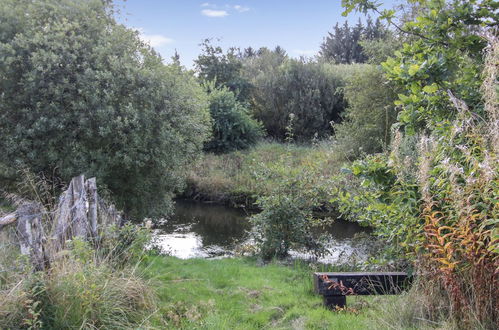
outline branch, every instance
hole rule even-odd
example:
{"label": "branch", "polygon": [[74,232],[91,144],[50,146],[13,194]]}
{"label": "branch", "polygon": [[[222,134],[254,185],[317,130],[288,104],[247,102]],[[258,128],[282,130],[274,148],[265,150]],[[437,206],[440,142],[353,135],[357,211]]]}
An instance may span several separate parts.
{"label": "branch", "polygon": [[[393,25],[397,30],[405,34],[407,34],[417,36],[425,40],[430,41],[434,43],[439,43],[445,46],[448,46],[449,44],[445,42],[432,39],[422,34],[415,32],[406,30],[397,24],[390,18],[386,18],[389,24]],[[381,16],[383,15],[377,8],[373,8],[374,11]]]}
{"label": "branch", "polygon": [[0,229],[5,226],[14,222],[17,220],[17,216],[16,213],[10,213],[0,218]]}

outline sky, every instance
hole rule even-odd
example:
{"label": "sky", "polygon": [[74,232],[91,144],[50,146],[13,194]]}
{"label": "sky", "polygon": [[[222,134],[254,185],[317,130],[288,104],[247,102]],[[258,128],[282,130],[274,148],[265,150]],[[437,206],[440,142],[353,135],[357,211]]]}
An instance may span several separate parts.
{"label": "sky", "polygon": [[[352,13],[346,18],[342,16],[341,0],[213,0],[209,1],[183,0],[114,0],[119,11],[116,15],[117,20],[127,26],[138,30],[142,39],[146,40],[168,62],[176,50],[184,67],[192,68],[194,59],[201,53],[200,43],[207,38],[213,38],[213,43],[226,49],[233,46],[243,48],[250,46],[257,49],[263,46],[273,48],[278,45],[284,48],[291,57],[312,56],[318,53],[322,40],[338,21],[341,25],[347,18],[350,24],[355,24],[364,15]],[[391,7],[396,0],[384,0],[384,6]]]}

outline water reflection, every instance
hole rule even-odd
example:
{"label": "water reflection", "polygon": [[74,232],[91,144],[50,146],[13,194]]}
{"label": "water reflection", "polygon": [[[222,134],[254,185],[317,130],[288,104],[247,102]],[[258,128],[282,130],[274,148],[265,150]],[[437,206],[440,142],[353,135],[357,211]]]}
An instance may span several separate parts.
{"label": "water reflection", "polygon": [[228,254],[239,244],[247,240],[249,231],[251,226],[244,211],[223,206],[197,202],[180,200],[176,202],[175,213],[172,219],[156,231],[157,243],[165,250],[180,258],[205,257],[209,257],[220,256]]}
{"label": "water reflection", "polygon": [[[191,258],[196,257],[209,258],[227,256],[231,255],[237,245],[248,241],[251,228],[247,213],[242,210],[235,209],[223,206],[190,201],[179,200],[176,204],[175,216],[163,226],[155,231],[156,242],[164,251],[180,258]],[[330,254],[318,260],[319,262],[334,263],[341,259],[352,258],[356,255],[361,257],[364,253],[365,248],[362,241],[354,238],[355,234],[368,231],[353,222],[337,221],[323,229],[331,236],[327,246]],[[291,256],[301,258],[310,258],[308,254],[292,251]]]}

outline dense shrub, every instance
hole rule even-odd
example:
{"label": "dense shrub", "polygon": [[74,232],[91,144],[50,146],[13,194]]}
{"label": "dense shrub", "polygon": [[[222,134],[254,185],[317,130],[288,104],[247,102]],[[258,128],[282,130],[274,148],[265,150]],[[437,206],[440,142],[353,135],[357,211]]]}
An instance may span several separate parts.
{"label": "dense shrub", "polygon": [[[373,228],[375,234],[387,244],[385,249],[386,255],[379,257],[379,261],[385,262],[394,259],[402,259],[409,258],[408,253],[414,253],[421,241],[423,222],[420,217],[420,193],[418,189],[416,173],[417,169],[416,160],[418,153],[415,149],[417,140],[413,138],[404,138],[399,132],[393,141],[391,153],[384,154],[369,155],[352,163],[334,182],[333,201],[337,203],[338,210],[348,219]],[[408,155],[416,158],[409,158]]]}
{"label": "dense shrub", "polygon": [[336,145],[334,149],[349,159],[357,157],[364,153],[370,154],[380,152],[389,145],[391,134],[391,126],[396,122],[397,112],[394,103],[397,94],[395,86],[386,79],[380,68],[373,66],[364,66],[362,70],[355,72],[348,77],[344,91],[348,106],[342,115],[343,121],[339,124],[334,126]]}
{"label": "dense shrub", "polygon": [[109,1],[92,0],[86,1],[65,0],[25,1],[6,0],[0,3],[0,151],[0,169],[12,178],[12,167],[20,166],[68,181],[71,177],[84,173],[88,176],[95,176],[110,189],[119,205],[128,215],[133,216],[164,212],[172,193],[182,185],[181,170],[200,150],[207,135],[209,114],[203,90],[199,87],[194,78],[175,65],[164,66],[160,57],[138,38],[137,32],[116,23],[112,17],[112,8]]}
{"label": "dense shrub", "polygon": [[297,140],[309,140],[315,136],[320,137],[328,136],[332,133],[331,122],[339,122],[340,114],[345,109],[345,102],[341,89],[344,85],[346,77],[362,67],[361,65],[349,66],[337,66],[326,63],[308,62],[302,60],[286,59],[279,64],[279,61],[273,62],[279,66],[275,66],[270,70],[266,70],[268,65],[262,66],[263,70],[253,69],[259,66],[257,59],[251,62],[253,67],[247,69],[248,73],[253,75],[250,80],[253,86],[251,100],[252,110],[255,117],[262,122],[268,134],[273,137],[281,140],[285,138],[286,130],[290,114],[294,114],[294,133]]}
{"label": "dense shrub", "polygon": [[256,143],[263,135],[263,129],[260,123],[253,119],[248,110],[243,104],[238,101],[235,94],[225,87],[216,89],[212,89],[209,95],[210,112],[213,122],[213,135],[210,141],[205,144],[205,149],[209,151],[222,152],[227,152],[241,149],[245,149]]}
{"label": "dense shrub", "polygon": [[252,216],[251,220],[255,226],[256,242],[258,246],[259,252],[263,259],[268,260],[274,258],[282,258],[286,257],[291,249],[310,251],[320,255],[324,253],[325,249],[318,239],[313,234],[314,225],[316,221],[313,217],[312,208],[303,204],[303,198],[290,194],[287,192],[277,195],[272,195],[260,197],[257,202],[262,211],[256,215]]}
{"label": "dense shrub", "polygon": [[[254,225],[254,236],[261,257],[266,260],[274,258],[285,258],[291,250],[310,252],[318,256],[323,255],[326,251],[323,244],[326,237],[315,234],[314,229],[322,224],[322,220],[314,218],[312,211],[322,206],[324,199],[324,185],[316,182],[317,168],[310,164],[305,168],[294,168],[287,171],[286,175],[273,185],[267,195],[263,195],[258,198],[256,204],[262,211],[250,218]],[[286,154],[281,161],[266,165],[255,169],[256,180],[262,184],[267,180],[279,175],[286,170],[282,164],[291,165],[290,154]]]}

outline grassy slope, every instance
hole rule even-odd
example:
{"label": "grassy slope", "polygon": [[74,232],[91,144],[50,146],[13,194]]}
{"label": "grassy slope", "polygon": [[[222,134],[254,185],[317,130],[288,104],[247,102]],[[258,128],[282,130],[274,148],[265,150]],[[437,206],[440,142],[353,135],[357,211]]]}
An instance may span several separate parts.
{"label": "grassy slope", "polygon": [[284,329],[368,329],[373,315],[371,305],[378,305],[380,300],[390,299],[390,297],[348,297],[349,307],[358,311],[331,312],[322,307],[321,297],[312,293],[311,269],[303,265],[297,264],[293,267],[272,264],[264,266],[256,266],[254,259],[225,259],[215,260],[195,259],[183,260],[172,257],[150,257],[151,264],[146,268],[146,276],[150,277],[157,287],[162,307],[158,312],[167,317],[171,328],[230,329],[257,329],[261,328]]}
{"label": "grassy slope", "polygon": [[[262,142],[248,150],[219,155],[207,154],[192,168],[187,177],[187,183],[188,187],[185,193],[187,197],[230,204],[251,206],[255,195],[264,195],[273,184],[291,175],[302,172],[305,168],[314,172],[314,176],[317,180],[334,175],[340,169],[342,162],[341,157],[333,152],[330,144],[323,142],[315,146],[307,146],[289,145],[280,143]],[[265,179],[264,184],[254,174],[263,169],[272,171],[272,175]]]}

